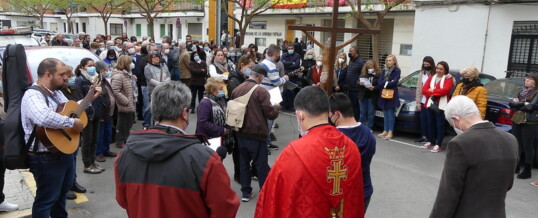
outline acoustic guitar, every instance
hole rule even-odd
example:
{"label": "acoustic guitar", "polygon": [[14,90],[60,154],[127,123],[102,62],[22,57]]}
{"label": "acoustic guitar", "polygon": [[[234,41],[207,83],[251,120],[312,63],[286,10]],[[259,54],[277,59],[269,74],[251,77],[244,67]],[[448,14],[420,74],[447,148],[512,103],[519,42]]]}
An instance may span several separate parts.
{"label": "acoustic guitar", "polygon": [[[78,149],[81,133],[72,128],[60,129],[52,129],[37,126],[36,130],[36,135],[39,140],[50,152],[55,153],[60,152],[66,154],[72,154]],[[81,120],[85,128],[88,123],[88,118],[85,111],[91,102],[95,92],[95,87],[92,87],[79,105],[77,102],[71,100],[58,106],[56,111],[58,114],[72,118],[77,118]]]}

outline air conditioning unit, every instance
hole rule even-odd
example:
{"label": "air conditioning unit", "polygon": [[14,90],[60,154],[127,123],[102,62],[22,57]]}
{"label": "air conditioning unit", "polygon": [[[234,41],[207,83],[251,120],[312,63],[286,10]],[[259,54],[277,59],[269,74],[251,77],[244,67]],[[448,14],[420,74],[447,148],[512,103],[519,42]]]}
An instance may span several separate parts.
{"label": "air conditioning unit", "polygon": [[200,5],[192,5],[192,9],[195,10],[202,10],[202,6]]}

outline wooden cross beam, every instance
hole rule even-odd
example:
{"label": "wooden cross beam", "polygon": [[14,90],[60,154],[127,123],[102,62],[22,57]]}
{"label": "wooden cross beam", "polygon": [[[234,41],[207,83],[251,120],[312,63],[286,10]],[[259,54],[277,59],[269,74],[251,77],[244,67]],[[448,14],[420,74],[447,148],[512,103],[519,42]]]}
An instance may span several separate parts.
{"label": "wooden cross beam", "polygon": [[[379,34],[381,30],[374,30],[354,28],[339,28],[337,24],[338,24],[338,13],[339,5],[338,1],[333,1],[332,23],[330,27],[320,27],[298,26],[294,25],[287,28],[290,30],[299,30],[306,34],[307,37],[322,49],[322,53],[324,57],[323,67],[322,71],[328,73],[328,78],[326,91],[330,96],[332,93],[332,86],[334,82],[333,78],[334,74],[334,64],[336,57],[336,52],[354,41],[362,34]],[[331,34],[330,43],[329,47],[317,40],[310,34],[306,31],[330,32]],[[336,46],[336,33],[358,33],[356,35],[342,45]],[[329,56],[327,60],[327,52]]]}

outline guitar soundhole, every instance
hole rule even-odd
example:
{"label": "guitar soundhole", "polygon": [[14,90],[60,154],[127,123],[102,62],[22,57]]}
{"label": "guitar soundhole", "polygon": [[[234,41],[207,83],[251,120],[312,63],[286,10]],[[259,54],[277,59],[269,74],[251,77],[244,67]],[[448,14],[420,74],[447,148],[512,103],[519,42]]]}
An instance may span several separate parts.
{"label": "guitar soundhole", "polygon": [[78,114],[72,113],[71,113],[69,117],[72,118],[80,118],[76,115]]}

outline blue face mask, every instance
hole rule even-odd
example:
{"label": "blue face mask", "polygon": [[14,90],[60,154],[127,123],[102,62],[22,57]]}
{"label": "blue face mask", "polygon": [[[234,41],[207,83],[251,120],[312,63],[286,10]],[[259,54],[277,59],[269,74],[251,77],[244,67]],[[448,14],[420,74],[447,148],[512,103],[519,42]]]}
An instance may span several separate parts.
{"label": "blue face mask", "polygon": [[237,56],[242,56],[242,54],[243,53],[239,52],[238,51]]}
{"label": "blue face mask", "polygon": [[204,49],[205,51],[209,51],[211,49],[209,47],[205,46]]}
{"label": "blue face mask", "polygon": [[194,56],[194,61],[200,61],[200,57],[198,56]]}
{"label": "blue face mask", "polygon": [[289,55],[290,54],[293,54],[294,52],[294,50],[288,50]]}
{"label": "blue face mask", "polygon": [[220,90],[222,91],[218,91],[217,97],[224,97],[225,95],[224,91]]}
{"label": "blue face mask", "polygon": [[230,57],[231,55],[231,53],[227,53],[227,57]]}
{"label": "blue face mask", "polygon": [[87,67],[87,72],[90,76],[94,76],[96,73],[96,68],[94,67]]}
{"label": "blue face mask", "polygon": [[251,71],[251,70],[252,69],[248,68],[245,73],[245,76],[250,77]]}
{"label": "blue face mask", "polygon": [[105,78],[110,78],[111,76],[111,72],[109,69],[105,74]]}
{"label": "blue face mask", "polygon": [[67,82],[67,85],[71,86],[75,85],[75,83],[76,77],[70,77]]}
{"label": "blue face mask", "polygon": [[308,55],[307,58],[308,59],[310,60],[313,59],[313,55]]}
{"label": "blue face mask", "polygon": [[232,57],[236,57],[234,56],[237,54],[233,53],[228,54]]}

